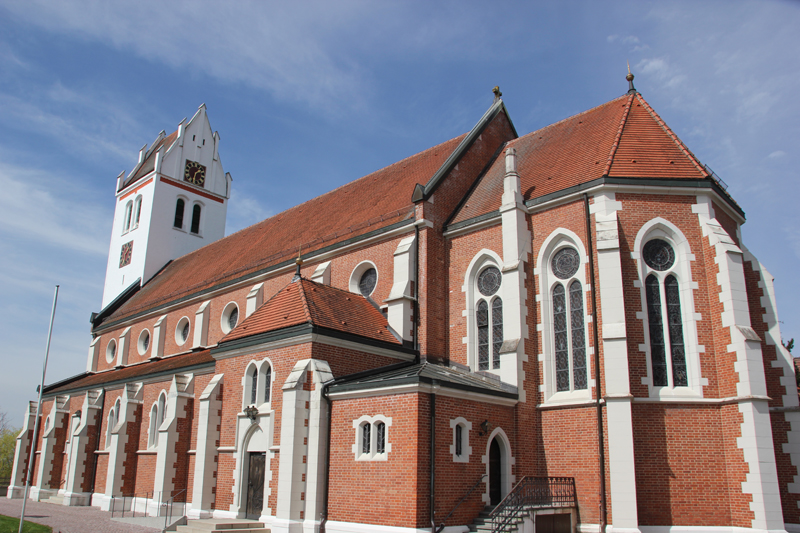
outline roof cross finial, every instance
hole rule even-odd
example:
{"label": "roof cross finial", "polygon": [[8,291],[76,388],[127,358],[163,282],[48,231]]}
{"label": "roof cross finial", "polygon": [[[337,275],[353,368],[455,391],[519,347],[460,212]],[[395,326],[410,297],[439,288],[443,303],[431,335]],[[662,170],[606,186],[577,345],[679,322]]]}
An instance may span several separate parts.
{"label": "roof cross finial", "polygon": [[495,101],[499,100],[502,96],[502,92],[500,91],[499,86],[495,86],[492,91],[494,93],[495,97],[494,101]]}
{"label": "roof cross finial", "polygon": [[634,76],[631,72],[629,62],[627,62],[628,72],[626,79],[629,83],[629,87],[628,94],[636,93],[637,92],[633,84]]}

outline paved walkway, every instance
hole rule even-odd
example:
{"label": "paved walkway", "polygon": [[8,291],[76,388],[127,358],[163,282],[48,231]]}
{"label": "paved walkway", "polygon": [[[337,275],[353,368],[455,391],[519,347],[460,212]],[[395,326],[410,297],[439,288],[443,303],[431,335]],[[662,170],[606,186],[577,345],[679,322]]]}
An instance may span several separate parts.
{"label": "paved walkway", "polygon": [[[92,507],[71,507],[33,501],[29,500],[26,506],[26,520],[46,525],[53,528],[53,533],[151,533],[161,530],[112,520],[109,512],[104,512]],[[22,499],[9,499],[0,497],[0,514],[17,518],[21,515]]]}

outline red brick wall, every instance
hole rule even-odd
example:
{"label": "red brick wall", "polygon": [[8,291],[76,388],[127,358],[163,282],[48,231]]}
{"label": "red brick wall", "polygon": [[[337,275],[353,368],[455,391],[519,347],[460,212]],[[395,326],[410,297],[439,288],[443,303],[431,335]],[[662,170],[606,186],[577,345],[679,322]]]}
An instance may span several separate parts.
{"label": "red brick wall", "polygon": [[[428,406],[422,395],[407,394],[350,400],[333,401],[330,463],[329,520],[409,527],[428,527],[428,476],[422,472],[428,461]],[[363,415],[392,417],[392,425],[387,428],[387,443],[392,445],[386,461],[356,461],[351,448],[356,439],[352,422]]]}

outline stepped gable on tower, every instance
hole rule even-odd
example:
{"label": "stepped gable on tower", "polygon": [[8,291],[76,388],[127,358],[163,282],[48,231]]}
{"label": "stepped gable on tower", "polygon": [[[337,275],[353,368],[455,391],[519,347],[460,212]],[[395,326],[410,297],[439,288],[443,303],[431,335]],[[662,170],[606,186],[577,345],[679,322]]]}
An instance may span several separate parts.
{"label": "stepped gable on tower", "polygon": [[417,184],[425,184],[450,156],[466,135],[465,134],[407,158],[269,218],[175,260],[151,280],[135,295],[115,312],[105,319],[105,324],[123,319],[158,306],[227,282],[233,281],[267,268],[290,263],[299,248],[306,254],[414,219],[414,211],[411,196]]}
{"label": "stepped gable on tower", "polygon": [[[689,150],[655,112],[639,93],[630,93],[589,110],[510,141],[506,146],[516,148],[522,195],[526,201],[544,197],[603,177],[678,179],[710,179],[709,174]],[[493,212],[500,208],[505,172],[504,158],[497,158],[451,222],[456,225]]]}

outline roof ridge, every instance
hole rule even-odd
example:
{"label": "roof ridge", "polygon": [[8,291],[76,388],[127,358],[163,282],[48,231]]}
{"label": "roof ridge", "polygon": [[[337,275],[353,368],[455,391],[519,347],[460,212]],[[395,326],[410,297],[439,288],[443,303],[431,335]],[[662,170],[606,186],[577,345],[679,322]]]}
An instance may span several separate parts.
{"label": "roof ridge", "polygon": [[615,156],[617,151],[622,134],[627,121],[633,100],[635,94],[629,94],[625,110],[621,118],[618,130],[614,141],[612,144],[610,152],[608,156],[606,165],[602,175],[604,176],[608,176]]}
{"label": "roof ridge", "polygon": [[662,129],[663,129],[678,147],[695,166],[704,177],[710,177],[710,175],[700,163],[694,155],[658,114],[643,97],[640,93],[636,93],[636,96],[640,101],[645,109]]}
{"label": "roof ridge", "polygon": [[311,316],[310,306],[309,306],[307,297],[305,293],[305,287],[303,284],[304,281],[308,281],[301,277],[297,281],[299,286],[298,291],[300,294],[301,300],[306,317],[308,323],[314,324],[314,317]]}
{"label": "roof ridge", "polygon": [[606,102],[605,102],[585,111],[581,112],[545,126],[509,141],[509,145],[511,145],[526,137],[531,136],[544,130],[561,124],[581,116],[586,115],[621,99],[630,96],[626,94]]}

